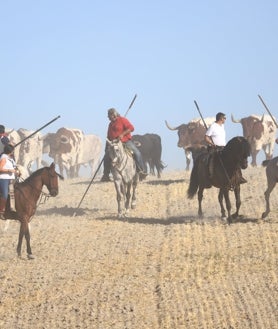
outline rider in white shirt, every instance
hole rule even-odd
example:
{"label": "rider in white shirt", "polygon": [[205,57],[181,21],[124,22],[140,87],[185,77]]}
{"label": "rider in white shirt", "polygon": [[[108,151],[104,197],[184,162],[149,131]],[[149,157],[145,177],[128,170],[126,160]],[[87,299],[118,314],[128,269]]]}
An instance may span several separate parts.
{"label": "rider in white shirt", "polygon": [[[226,119],[226,115],[224,113],[220,112],[216,114],[216,121],[208,128],[205,136],[205,140],[208,144],[210,149],[222,150],[226,144],[226,134],[225,130],[224,125]],[[212,178],[213,172],[213,162],[212,159],[209,163],[209,173]],[[240,183],[242,184],[247,182],[245,178],[243,178],[241,173]]]}
{"label": "rider in white shirt", "polygon": [[223,148],[226,144],[226,134],[224,126],[224,123],[226,119],[226,117],[224,113],[219,112],[216,116],[216,120],[208,129],[205,136],[205,140],[209,145],[213,147],[217,146],[221,148]]}

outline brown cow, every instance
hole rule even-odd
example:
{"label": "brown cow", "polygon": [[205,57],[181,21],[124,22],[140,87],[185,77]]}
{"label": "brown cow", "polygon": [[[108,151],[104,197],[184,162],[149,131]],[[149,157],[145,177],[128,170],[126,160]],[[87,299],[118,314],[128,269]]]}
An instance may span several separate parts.
{"label": "brown cow", "polygon": [[[168,129],[173,130],[177,130],[179,139],[177,146],[184,149],[186,157],[186,170],[188,171],[190,166],[191,156],[192,150],[196,148],[197,149],[206,145],[204,138],[206,132],[206,128],[201,118],[195,118],[197,119],[192,119],[189,123],[180,125],[174,128],[170,126],[165,119],[165,123]],[[215,121],[215,117],[209,117],[204,119],[207,127],[208,127]]]}
{"label": "brown cow", "polygon": [[237,123],[242,123],[243,133],[244,137],[248,140],[251,146],[251,159],[252,157],[251,166],[257,166],[256,157],[260,150],[263,149],[264,153],[265,153],[266,159],[271,159],[273,156],[275,141],[276,131],[277,129],[272,119],[269,115],[265,115],[261,116],[257,115],[252,115],[238,120],[234,119],[233,115],[231,115],[232,122]]}

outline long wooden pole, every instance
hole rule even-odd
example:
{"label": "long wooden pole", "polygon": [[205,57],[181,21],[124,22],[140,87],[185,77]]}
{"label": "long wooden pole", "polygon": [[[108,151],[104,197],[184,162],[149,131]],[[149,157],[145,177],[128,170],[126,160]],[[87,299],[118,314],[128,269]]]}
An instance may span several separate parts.
{"label": "long wooden pole", "polygon": [[43,129],[47,126],[54,122],[55,121],[59,118],[60,118],[60,115],[58,116],[43,126],[32,133],[28,136],[26,137],[22,140],[13,146],[16,147],[22,143],[26,140],[28,139]]}
{"label": "long wooden pole", "polygon": [[[231,186],[231,181],[226,170],[226,169],[220,156],[217,151],[216,155],[217,153],[218,158],[223,169],[225,175],[227,179],[230,186]],[[202,119],[204,126],[206,130],[208,129],[204,119],[202,115],[198,105],[196,101],[194,99],[195,106],[196,106],[199,113]],[[213,144],[214,146],[215,144],[212,138],[211,139],[211,140]]]}
{"label": "long wooden pole", "polygon": [[258,95],[258,96],[265,108],[269,114],[273,121],[276,126],[277,129],[278,127],[278,125],[275,119],[272,115],[269,109],[268,108],[260,95]]}
{"label": "long wooden pole", "polygon": [[[76,214],[76,211],[80,208],[81,204],[83,201],[88,191],[94,180],[94,179],[98,172],[101,166],[104,161],[104,159],[105,155],[104,155],[97,169],[96,169],[95,173],[92,178],[89,184],[80,201],[77,207],[75,212],[73,214],[73,218]],[[137,94],[136,93],[125,114],[125,117],[133,105],[137,96]]]}

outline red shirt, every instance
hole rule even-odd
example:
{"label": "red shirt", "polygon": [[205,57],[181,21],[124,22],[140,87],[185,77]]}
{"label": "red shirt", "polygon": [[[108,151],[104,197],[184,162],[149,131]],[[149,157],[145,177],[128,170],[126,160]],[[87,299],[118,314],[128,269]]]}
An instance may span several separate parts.
{"label": "red shirt", "polygon": [[[134,131],[134,126],[124,117],[118,116],[115,121],[112,121],[109,123],[107,136],[109,140],[113,140],[119,137],[123,132],[125,130],[129,129],[130,131]],[[130,133],[126,135],[121,139],[122,142],[126,142],[131,139],[131,135]]]}

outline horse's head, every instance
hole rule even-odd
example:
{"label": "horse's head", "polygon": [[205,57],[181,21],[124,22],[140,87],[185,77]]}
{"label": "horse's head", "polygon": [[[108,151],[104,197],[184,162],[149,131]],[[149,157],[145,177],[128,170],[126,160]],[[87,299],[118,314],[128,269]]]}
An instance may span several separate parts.
{"label": "horse's head", "polygon": [[43,183],[47,188],[50,194],[50,195],[54,197],[58,195],[59,188],[58,187],[58,178],[64,179],[63,176],[62,176],[55,171],[55,166],[54,161],[49,167],[45,167],[44,170],[44,172],[42,176],[43,180]]}
{"label": "horse's head", "polygon": [[241,169],[246,169],[248,166],[248,157],[250,156],[251,150],[250,144],[247,139],[242,136],[239,136],[232,138],[227,144],[224,149],[226,153],[230,155],[228,156],[233,159],[239,165]]}
{"label": "horse's head", "polygon": [[124,151],[122,142],[116,139],[116,140],[111,141],[107,139],[108,153],[111,160],[111,165],[114,167],[121,162],[121,161],[123,154]]}

